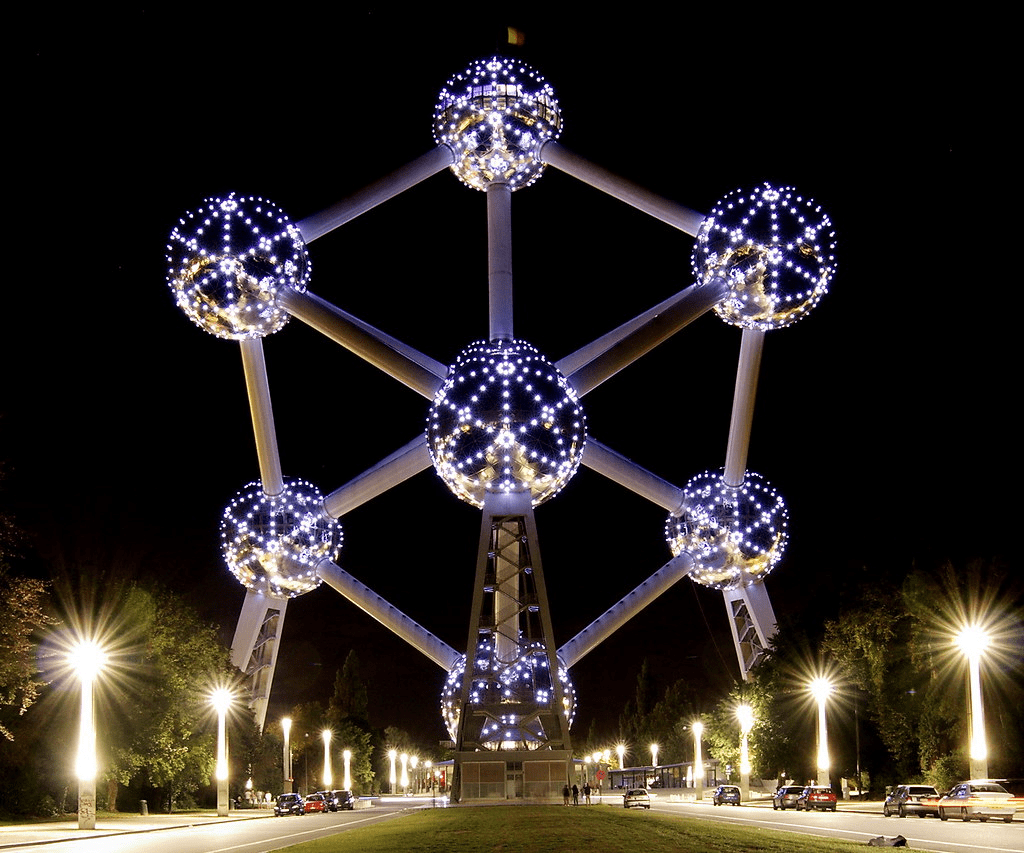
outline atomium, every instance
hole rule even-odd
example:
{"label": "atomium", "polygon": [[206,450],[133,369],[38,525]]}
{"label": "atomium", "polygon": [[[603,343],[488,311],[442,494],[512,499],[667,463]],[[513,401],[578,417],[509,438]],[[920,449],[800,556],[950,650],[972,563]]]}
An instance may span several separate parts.
{"label": "atomium", "polygon": [[700,228],[691,257],[692,268],[698,282],[703,283],[716,276],[724,276],[730,284],[730,295],[713,309],[726,322],[744,328],[767,330],[788,326],[805,316],[826,292],[835,272],[835,236],[830,219],[814,201],[801,195],[792,187],[777,188],[766,183],[750,191],[737,190],[728,194],[714,206]]}
{"label": "atomium", "polygon": [[280,208],[266,199],[240,196],[232,193],[225,198],[208,198],[199,210],[187,213],[172,231],[166,248],[167,280],[178,306],[196,325],[217,337],[234,340],[267,336],[281,329],[291,316],[275,304],[278,291],[283,285],[304,291],[311,272],[307,250],[299,232]]}
{"label": "atomium", "polygon": [[316,573],[316,564],[322,560],[335,560],[340,550],[342,537],[341,524],[323,514],[323,499],[316,487],[304,481],[290,481],[280,495],[267,496],[259,483],[250,483],[224,510],[221,525],[221,553],[232,574],[248,589],[273,596],[291,598],[315,589],[321,582]]}
{"label": "atomium", "polygon": [[449,370],[449,376],[436,395],[428,417],[427,436],[432,460],[437,473],[457,497],[475,506],[482,507],[485,493],[529,492],[535,507],[559,492],[578,469],[584,448],[586,432],[585,416],[574,391],[557,369],[531,345],[522,341],[488,343],[481,341],[466,347]]}
{"label": "atomium", "polygon": [[780,495],[758,474],[747,471],[743,483],[736,487],[728,485],[720,472],[703,472],[691,478],[684,489],[683,504],[678,515],[670,514],[666,522],[666,538],[674,557],[688,551],[695,563],[690,579],[706,586],[722,590],[742,588],[761,580],[775,567],[783,555],[788,539],[788,512]]}
{"label": "atomium", "polygon": [[439,94],[434,113],[434,138],[437,143],[446,145],[452,150],[455,159],[451,171],[468,186],[483,190],[490,183],[507,183],[512,190],[531,185],[545,169],[538,150],[544,141],[558,137],[561,129],[561,115],[552,87],[536,72],[522,63],[497,56],[477,62],[449,80]]}
{"label": "atomium", "polygon": [[[543,643],[535,642],[523,645],[517,659],[509,662],[498,661],[492,642],[480,642],[477,647],[469,696],[472,705],[500,706],[506,711],[482,723],[478,739],[487,749],[510,748],[512,744],[521,744],[527,748],[539,748],[545,742],[545,734],[537,719],[523,709],[550,706],[554,694],[547,654]],[[462,655],[450,671],[441,695],[441,713],[452,739],[456,741],[461,715],[460,700],[466,667],[466,656]],[[576,692],[564,663],[559,659],[557,676],[560,683],[567,722],[571,725],[576,711]]]}

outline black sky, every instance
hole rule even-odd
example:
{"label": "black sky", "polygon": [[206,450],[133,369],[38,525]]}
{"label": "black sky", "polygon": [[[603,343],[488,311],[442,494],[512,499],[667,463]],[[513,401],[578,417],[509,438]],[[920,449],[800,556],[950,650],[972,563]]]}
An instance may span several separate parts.
{"label": "black sky", "polygon": [[[563,109],[563,145],[683,205],[705,211],[725,192],[765,181],[795,185],[829,210],[839,235],[839,269],[831,292],[809,318],[766,340],[749,464],[779,488],[790,506],[791,551],[767,584],[777,611],[800,613],[850,565],[906,566],[912,558],[1008,552],[1011,532],[998,507],[1017,468],[1009,392],[1009,319],[971,303],[980,286],[955,243],[976,191],[959,147],[960,121],[947,85],[956,70],[936,46],[854,23],[843,38],[817,25],[708,13],[518,23],[526,44],[505,47],[506,23],[400,19],[374,6],[325,18],[195,15],[177,6],[36,22],[21,47],[13,176],[25,188],[21,227],[7,236],[17,280],[8,283],[0,453],[11,471],[2,500],[35,532],[101,524],[106,536],[143,542],[167,584],[191,596],[230,638],[243,592],[219,561],[217,525],[224,504],[258,474],[238,348],[199,332],[176,309],[164,280],[163,245],[177,217],[211,195],[234,191],[269,196],[299,221],[431,149],[431,112],[439,87],[476,57],[504,51],[525,59],[553,83]],[[311,290],[445,363],[486,332],[485,199],[445,172],[311,245]],[[689,284],[691,239],[550,169],[537,184],[512,197],[517,332],[555,360]],[[330,492],[423,429],[428,403],[294,321],[265,343],[284,471]],[[740,333],[708,315],[584,399],[591,434],[674,484],[723,463]],[[464,646],[479,519],[428,472],[346,517],[341,565],[455,647]],[[668,560],[662,511],[583,468],[565,492],[537,513],[559,644]],[[443,736],[435,702],[444,674],[325,587],[290,604],[272,714],[301,699],[324,698],[348,649],[362,657],[378,725],[399,724],[432,741]],[[737,674],[720,594],[684,582],[575,668],[581,723],[613,724],[645,654],[663,685],[681,676],[715,689]]]}

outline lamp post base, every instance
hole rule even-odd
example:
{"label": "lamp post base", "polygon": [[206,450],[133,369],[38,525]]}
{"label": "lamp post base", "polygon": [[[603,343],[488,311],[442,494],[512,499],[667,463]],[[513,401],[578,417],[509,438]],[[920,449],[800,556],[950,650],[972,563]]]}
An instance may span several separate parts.
{"label": "lamp post base", "polygon": [[78,796],[78,828],[92,830],[96,828],[96,797],[94,781],[80,781]]}

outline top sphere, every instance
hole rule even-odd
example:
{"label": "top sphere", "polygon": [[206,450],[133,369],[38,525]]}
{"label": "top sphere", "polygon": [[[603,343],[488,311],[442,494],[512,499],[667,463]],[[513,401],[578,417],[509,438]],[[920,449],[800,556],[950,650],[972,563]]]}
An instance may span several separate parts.
{"label": "top sphere", "polygon": [[217,337],[234,340],[266,336],[280,330],[290,318],[276,303],[277,291],[284,286],[304,291],[310,277],[310,262],[305,245],[297,229],[284,212],[272,202],[256,197],[238,197],[232,193],[225,198],[207,198],[199,210],[185,214],[171,233],[167,247],[168,282],[178,305],[196,325]]}
{"label": "top sphere", "polygon": [[554,365],[529,344],[522,341],[480,342],[465,349],[451,368],[447,379],[436,395],[429,414],[427,439],[434,467],[455,496],[481,508],[486,493],[508,493],[529,491],[536,507],[561,490],[578,469],[585,443],[586,427],[584,414],[575,392]]}
{"label": "top sphere", "polygon": [[557,138],[561,130],[561,114],[552,87],[537,72],[520,62],[495,56],[475,63],[449,80],[439,94],[434,113],[434,138],[436,143],[447,145],[455,156],[452,172],[469,186],[483,190],[490,183],[505,183],[513,190],[532,184],[542,173],[544,165],[539,156],[540,146],[549,139]]}
{"label": "top sphere", "polygon": [[835,236],[830,219],[813,200],[802,196],[792,187],[775,188],[766,183],[750,191],[737,190],[727,195],[714,206],[702,224],[691,257],[692,268],[698,282],[703,283],[717,276],[725,277],[730,285],[731,294],[713,309],[723,320],[735,326],[765,331],[790,325],[806,315],[827,291],[835,271]]}

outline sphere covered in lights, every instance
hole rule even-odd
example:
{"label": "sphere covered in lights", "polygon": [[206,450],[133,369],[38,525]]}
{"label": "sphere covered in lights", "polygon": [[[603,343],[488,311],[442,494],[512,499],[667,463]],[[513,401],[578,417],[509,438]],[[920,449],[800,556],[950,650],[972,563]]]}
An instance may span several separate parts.
{"label": "sphere covered in lights", "polygon": [[434,113],[434,140],[452,149],[455,159],[451,169],[458,178],[471,187],[483,190],[490,183],[505,183],[513,190],[529,185],[539,177],[545,166],[539,156],[540,146],[549,139],[557,138],[561,129],[561,114],[552,87],[536,72],[521,62],[497,57],[476,62],[449,80],[439,94]]}
{"label": "sphere covered in lights", "polygon": [[765,331],[790,325],[806,315],[827,291],[835,270],[835,236],[830,219],[813,200],[801,195],[792,187],[776,188],[767,183],[750,191],[737,190],[727,195],[714,206],[700,227],[691,257],[693,271],[699,284],[722,276],[730,283],[730,295],[715,306],[714,310],[723,320],[740,327]]}
{"label": "sphere covered in lights", "polygon": [[[466,656],[462,656],[451,669],[441,694],[441,710],[443,719],[452,739],[456,741],[459,726],[464,678],[473,678],[469,694],[470,704],[502,708],[507,711],[498,719],[481,717],[480,731],[467,734],[469,738],[491,749],[508,748],[534,749],[543,747],[551,733],[545,733],[536,715],[537,710],[549,707],[556,696],[544,643],[534,642],[524,646],[516,660],[508,664],[500,662],[494,652],[493,642],[485,640],[478,643],[471,675],[466,674]],[[576,709],[576,693],[563,661],[559,658],[557,677],[561,690],[566,719],[571,727]]]}
{"label": "sphere covered in lights", "polygon": [[726,484],[720,471],[702,473],[692,478],[685,486],[681,514],[669,516],[666,522],[666,538],[674,556],[687,551],[695,561],[691,579],[706,586],[722,590],[742,588],[763,579],[781,559],[788,541],[788,512],[780,495],[760,475],[747,471],[742,486],[734,487]]}
{"label": "sphere covered in lights", "polygon": [[335,560],[339,553],[342,537],[340,524],[322,513],[323,498],[316,487],[303,481],[286,482],[283,493],[273,496],[265,495],[260,483],[250,483],[224,510],[221,525],[221,550],[228,567],[238,580],[250,590],[277,597],[294,597],[319,587],[320,579],[314,570],[321,559]]}
{"label": "sphere covered in lights", "polygon": [[485,494],[529,492],[535,507],[561,490],[578,469],[586,438],[585,416],[576,395],[559,371],[531,345],[521,341],[474,343],[461,353],[435,397],[428,419],[427,435],[432,461],[437,472],[457,497],[481,508]]}
{"label": "sphere covered in lights", "polygon": [[310,264],[306,247],[297,229],[281,209],[265,199],[232,195],[225,198],[207,198],[200,209],[186,214],[172,231],[167,246],[168,282],[178,305],[197,326],[218,337],[235,340],[268,336],[283,327],[290,317],[276,302],[277,292],[285,286],[304,291],[310,276]]}

